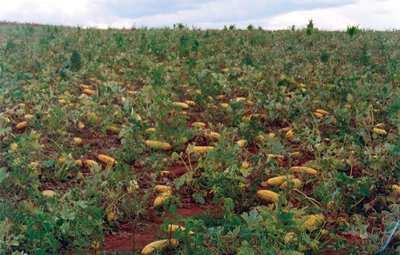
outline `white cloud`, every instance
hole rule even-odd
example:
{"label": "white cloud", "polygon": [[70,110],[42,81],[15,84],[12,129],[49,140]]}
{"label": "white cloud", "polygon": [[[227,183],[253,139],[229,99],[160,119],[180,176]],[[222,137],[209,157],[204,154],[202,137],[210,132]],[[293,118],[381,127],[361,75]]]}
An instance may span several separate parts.
{"label": "white cloud", "polygon": [[364,28],[383,29],[400,28],[400,1],[396,0],[249,0],[245,1],[239,0],[0,0],[0,20],[54,24],[106,27],[116,27],[147,26],[152,27],[169,26],[176,23],[182,23],[192,26],[207,28],[221,28],[225,25],[233,24],[242,27],[252,24],[270,29],[286,28],[292,25],[303,26],[307,23],[309,19],[313,19],[317,27],[324,29],[344,29],[349,25],[359,25]]}
{"label": "white cloud", "polygon": [[400,29],[400,18],[399,14],[400,10],[400,1],[396,0],[387,0],[383,1],[369,0],[360,0],[355,3],[337,7],[326,8],[302,11],[295,11],[278,15],[262,21],[264,27],[271,29],[286,28],[292,25],[303,27],[308,23],[309,19],[313,19],[317,27],[332,30],[340,30],[345,28],[350,25],[357,25],[363,28],[370,28],[382,30],[391,29]]}

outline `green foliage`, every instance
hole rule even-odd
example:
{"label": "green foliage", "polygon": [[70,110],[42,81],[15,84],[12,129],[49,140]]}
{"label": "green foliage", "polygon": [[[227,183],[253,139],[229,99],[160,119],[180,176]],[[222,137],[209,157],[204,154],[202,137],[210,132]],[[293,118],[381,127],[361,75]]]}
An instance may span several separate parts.
{"label": "green foliage", "polygon": [[358,27],[359,26],[350,26],[348,27],[347,27],[346,31],[349,36],[352,37],[353,37],[361,31]]}

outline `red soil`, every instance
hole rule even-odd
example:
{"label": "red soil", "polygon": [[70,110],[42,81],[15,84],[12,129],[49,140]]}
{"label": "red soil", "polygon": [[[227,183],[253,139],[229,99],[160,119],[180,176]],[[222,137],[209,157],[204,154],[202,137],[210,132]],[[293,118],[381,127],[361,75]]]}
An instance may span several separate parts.
{"label": "red soil", "polygon": [[103,250],[107,252],[123,252],[136,250],[140,250],[146,245],[151,242],[159,239],[163,234],[160,230],[160,227],[163,222],[163,218],[174,220],[182,219],[186,217],[198,216],[204,213],[215,213],[218,209],[215,207],[210,205],[206,206],[200,206],[193,203],[188,204],[184,204],[183,208],[178,208],[175,214],[170,214],[166,215],[162,218],[154,215],[153,212],[152,222],[147,223],[143,226],[136,227],[135,231],[129,224],[124,224],[120,227],[119,232],[108,235],[105,238]]}

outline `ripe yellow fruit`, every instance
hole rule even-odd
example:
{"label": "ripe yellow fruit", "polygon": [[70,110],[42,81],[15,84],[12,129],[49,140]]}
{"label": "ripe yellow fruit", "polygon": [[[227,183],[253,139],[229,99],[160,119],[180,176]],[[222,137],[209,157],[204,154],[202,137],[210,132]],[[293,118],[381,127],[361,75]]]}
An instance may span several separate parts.
{"label": "ripe yellow fruit", "polygon": [[75,164],[80,167],[84,166],[83,165],[83,161],[79,159],[77,160],[75,160]]}
{"label": "ripe yellow fruit", "polygon": [[323,118],[324,116],[324,115],[318,112],[315,112],[313,113],[315,117],[319,118]]}
{"label": "ripe yellow fruit", "polygon": [[202,129],[200,128],[205,128],[206,127],[206,123],[202,122],[193,122],[192,125],[192,127]]}
{"label": "ripe yellow fruit", "polygon": [[284,156],[279,154],[267,154],[267,161],[274,160],[276,160],[282,162],[284,160]]}
{"label": "ripe yellow fruit", "polygon": [[268,190],[258,190],[257,193],[257,197],[266,202],[271,202],[275,203],[279,201],[279,194],[275,192]]}
{"label": "ripe yellow fruit", "polygon": [[82,93],[83,93],[89,96],[92,96],[96,94],[96,91],[88,88],[84,89],[83,88]]}
{"label": "ripe yellow fruit", "polygon": [[83,141],[82,139],[78,137],[74,137],[73,139],[73,143],[76,145],[80,145],[84,142]]}
{"label": "ripe yellow fruit", "polygon": [[266,140],[266,136],[264,134],[260,134],[256,136],[255,139],[257,142],[262,143]]}
{"label": "ripe yellow fruit", "polygon": [[172,149],[172,147],[169,143],[165,142],[163,142],[155,140],[146,140],[145,143],[147,146],[153,149],[168,150]]}
{"label": "ripe yellow fruit", "polygon": [[209,131],[211,132],[206,132],[205,135],[206,137],[212,140],[216,140],[220,139],[221,135],[217,132]]}
{"label": "ripe yellow fruit", "polygon": [[322,109],[316,109],[313,114],[318,118],[322,118],[327,115],[329,114],[329,112]]}
{"label": "ripe yellow fruit", "polygon": [[243,161],[241,165],[242,168],[246,169],[250,168],[250,163],[247,161]]}
{"label": "ripe yellow fruit", "polygon": [[270,178],[266,181],[267,184],[273,186],[279,186],[281,185],[288,180],[293,179],[293,176],[291,175],[283,175],[279,176]]}
{"label": "ripe yellow fruit", "polygon": [[395,195],[400,196],[400,185],[394,184],[393,186],[392,184],[392,189]]}
{"label": "ripe yellow fruit", "polygon": [[292,158],[298,158],[302,156],[302,153],[299,151],[295,151],[293,152],[292,152],[288,155]]}
{"label": "ripe yellow fruit", "polygon": [[113,166],[116,162],[117,161],[113,158],[107,155],[103,154],[98,154],[97,156],[98,160],[104,163],[108,166]]}
{"label": "ripe yellow fruit", "polygon": [[230,106],[229,105],[228,103],[222,103],[220,104],[221,108],[226,109]]}
{"label": "ripe yellow fruit", "polygon": [[150,128],[148,128],[144,131],[149,134],[152,133],[156,132],[156,128],[152,127]]}
{"label": "ripe yellow fruit", "polygon": [[97,167],[99,166],[97,162],[93,160],[87,159],[88,160],[84,160],[83,163],[87,168]]}
{"label": "ripe yellow fruit", "polygon": [[82,90],[87,89],[91,89],[93,88],[89,85],[84,84],[80,84],[81,91]]}
{"label": "ripe yellow fruit", "polygon": [[284,236],[284,240],[285,244],[289,244],[295,242],[297,239],[296,234],[293,232],[289,232]]}
{"label": "ripe yellow fruit", "polygon": [[28,121],[32,119],[34,116],[35,115],[29,114],[25,114],[24,117],[24,119]]}
{"label": "ripe yellow fruit", "polygon": [[189,108],[189,106],[187,103],[181,102],[173,102],[173,106],[178,107],[176,108],[187,109]]}
{"label": "ripe yellow fruit", "polygon": [[178,246],[179,245],[179,241],[175,239],[165,239],[161,240],[155,241],[145,246],[141,251],[142,255],[149,255],[156,251],[161,251],[167,248],[174,248]]}
{"label": "ripe yellow fruit", "polygon": [[306,219],[302,225],[305,230],[312,231],[316,230],[319,227],[324,223],[325,219],[324,215],[322,214],[314,214],[306,217]]}
{"label": "ripe yellow fruit", "polygon": [[17,130],[21,130],[26,128],[28,126],[28,122],[27,121],[23,121],[18,123],[17,122],[16,128]]}
{"label": "ripe yellow fruit", "polygon": [[233,100],[236,102],[241,102],[246,100],[246,98],[244,97],[237,97]]}
{"label": "ripe yellow fruit", "polygon": [[380,135],[387,135],[387,131],[381,128],[374,127],[373,130],[374,133]]}
{"label": "ripe yellow fruit", "polygon": [[292,141],[294,137],[294,133],[293,129],[289,129],[286,133],[286,135],[285,135],[287,139],[287,140]]}
{"label": "ripe yellow fruit", "polygon": [[99,250],[100,248],[100,242],[98,241],[92,241],[91,244],[91,248],[95,250]]}
{"label": "ripe yellow fruit", "polygon": [[164,185],[156,185],[154,188],[156,192],[161,193],[172,193],[172,188],[170,186]]}
{"label": "ripe yellow fruit", "polygon": [[162,193],[156,197],[153,203],[154,208],[155,207],[159,207],[163,205],[171,196],[172,194],[168,192],[164,192],[166,193]]}
{"label": "ripe yellow fruit", "polygon": [[80,129],[84,129],[85,128],[85,124],[83,122],[79,121],[78,124],[78,128]]}
{"label": "ripe yellow fruit", "polygon": [[18,144],[16,143],[12,143],[10,146],[10,150],[13,152],[17,151],[18,147]]}
{"label": "ripe yellow fruit", "polygon": [[247,144],[247,140],[243,139],[239,140],[235,143],[241,148],[245,147]]}
{"label": "ripe yellow fruit", "polygon": [[214,150],[214,146],[188,146],[187,151],[188,153],[203,154],[210,152],[210,151]]}
{"label": "ripe yellow fruit", "polygon": [[302,187],[303,184],[301,180],[297,178],[293,178],[288,180],[287,180],[280,185],[280,187],[285,189],[289,187],[297,189]]}
{"label": "ripe yellow fruit", "polygon": [[189,105],[190,106],[195,106],[196,104],[194,101],[190,100],[185,100],[185,103]]}
{"label": "ripe yellow fruit", "polygon": [[315,169],[310,167],[300,166],[294,166],[289,169],[290,172],[295,173],[306,174],[313,175],[317,175],[318,173],[319,172]]}
{"label": "ripe yellow fruit", "polygon": [[110,222],[114,221],[118,218],[116,212],[112,209],[108,209],[106,212],[106,217],[108,222]]}
{"label": "ripe yellow fruit", "polygon": [[43,196],[49,198],[51,198],[55,196],[56,194],[56,192],[52,190],[43,190],[42,193]]}

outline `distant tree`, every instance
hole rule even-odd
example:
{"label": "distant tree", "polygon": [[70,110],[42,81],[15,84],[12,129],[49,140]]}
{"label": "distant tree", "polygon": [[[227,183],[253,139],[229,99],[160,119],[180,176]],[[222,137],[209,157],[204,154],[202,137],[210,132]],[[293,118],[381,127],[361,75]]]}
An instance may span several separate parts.
{"label": "distant tree", "polygon": [[314,24],[312,19],[310,19],[308,24],[306,30],[307,35],[311,35],[314,31]]}
{"label": "distant tree", "polygon": [[348,26],[346,31],[348,35],[349,33],[350,37],[354,37],[355,35],[361,31],[358,27],[359,26]]}

